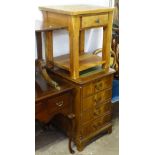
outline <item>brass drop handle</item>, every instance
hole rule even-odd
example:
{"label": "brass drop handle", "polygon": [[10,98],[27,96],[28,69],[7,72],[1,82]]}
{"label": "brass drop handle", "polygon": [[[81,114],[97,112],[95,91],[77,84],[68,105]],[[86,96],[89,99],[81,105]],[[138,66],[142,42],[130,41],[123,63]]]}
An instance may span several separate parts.
{"label": "brass drop handle", "polygon": [[61,102],[57,102],[56,105],[60,107],[63,105],[63,101],[59,101]]}
{"label": "brass drop handle", "polygon": [[97,19],[96,18],[95,23],[99,23],[100,21],[101,20]]}
{"label": "brass drop handle", "polygon": [[96,116],[100,115],[101,111],[102,110],[98,109],[94,111],[94,116]]}
{"label": "brass drop handle", "polygon": [[95,86],[95,89],[100,90],[101,90],[103,85],[102,86],[102,82],[99,82],[101,83],[97,83]]}
{"label": "brass drop handle", "polygon": [[98,99],[95,95],[94,99],[95,105],[100,102],[101,102],[102,98],[101,95]]}

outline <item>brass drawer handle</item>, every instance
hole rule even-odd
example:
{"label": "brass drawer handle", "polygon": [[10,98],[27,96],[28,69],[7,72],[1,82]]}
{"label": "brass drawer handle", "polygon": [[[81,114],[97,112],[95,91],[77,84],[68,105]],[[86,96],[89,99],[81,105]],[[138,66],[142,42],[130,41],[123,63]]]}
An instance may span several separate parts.
{"label": "brass drawer handle", "polygon": [[96,110],[94,112],[94,116],[99,116],[101,113],[101,109]]}
{"label": "brass drawer handle", "polygon": [[99,23],[100,21],[101,20],[97,19],[96,18],[95,23]]}
{"label": "brass drawer handle", "polygon": [[57,102],[56,105],[60,107],[63,105],[63,101],[59,101],[61,102]]}
{"label": "brass drawer handle", "polygon": [[102,97],[100,96],[98,99],[95,95],[94,100],[95,104],[94,102],[95,105],[101,102],[102,101]]}
{"label": "brass drawer handle", "polygon": [[94,123],[93,128],[96,130],[101,127],[103,123],[101,122],[99,122],[95,124]]}
{"label": "brass drawer handle", "polygon": [[96,91],[97,90],[101,90],[103,86],[101,81],[99,84],[98,82],[95,86]]}

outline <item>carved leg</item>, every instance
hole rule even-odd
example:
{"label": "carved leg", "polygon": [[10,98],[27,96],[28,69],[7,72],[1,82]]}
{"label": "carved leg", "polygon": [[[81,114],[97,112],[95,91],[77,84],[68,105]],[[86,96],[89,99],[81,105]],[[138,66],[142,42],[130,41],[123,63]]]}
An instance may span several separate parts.
{"label": "carved leg", "polygon": [[108,134],[111,134],[112,132],[112,127],[113,126],[109,127],[108,132]]}
{"label": "carved leg", "polygon": [[68,144],[69,150],[71,154],[74,154],[75,152],[72,148],[71,144],[72,140],[71,135],[69,138],[69,143]]}
{"label": "carved leg", "polygon": [[74,128],[75,124],[74,121],[75,115],[73,114],[69,114],[68,117],[70,121],[70,126],[69,137],[69,141],[68,145],[70,153],[72,153],[72,154],[76,152],[72,149],[71,143],[73,140]]}

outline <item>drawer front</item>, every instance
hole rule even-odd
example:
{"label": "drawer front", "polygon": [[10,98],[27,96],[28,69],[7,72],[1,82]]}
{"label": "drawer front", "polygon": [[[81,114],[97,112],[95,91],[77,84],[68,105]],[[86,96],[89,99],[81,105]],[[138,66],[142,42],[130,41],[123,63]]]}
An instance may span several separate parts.
{"label": "drawer front", "polygon": [[104,115],[106,113],[111,113],[111,101],[110,100],[104,103],[99,106],[94,106],[94,108],[88,110],[83,112],[81,116],[82,124],[84,124],[99,117]]}
{"label": "drawer front", "polygon": [[113,87],[112,86],[112,84],[113,76],[109,75],[111,76],[107,76],[101,79],[97,80],[95,80],[95,81],[84,86],[83,87],[82,91],[83,97],[87,97],[94,94],[95,93],[96,93],[103,90],[104,89]]}
{"label": "drawer front", "polygon": [[109,77],[105,77],[104,79],[96,81],[93,85],[94,93],[95,93],[107,88],[111,88],[112,86],[112,76],[107,76]]}
{"label": "drawer front", "polygon": [[108,24],[108,14],[102,14],[104,15],[100,15],[88,16],[83,16],[82,19],[81,28],[85,28],[92,27],[100,26]]}
{"label": "drawer front", "polygon": [[83,111],[87,110],[91,108],[94,108],[94,106],[97,106],[101,104],[106,101],[106,100],[111,99],[112,93],[112,89],[110,88],[111,89],[107,89],[95,94],[95,95],[88,97],[83,99],[82,108]]}
{"label": "drawer front", "polygon": [[35,114],[41,113],[46,110],[46,105],[41,103],[40,101],[39,103],[35,104]]}
{"label": "drawer front", "polygon": [[109,123],[111,123],[111,117],[112,119],[111,114],[107,114],[107,115],[101,117],[96,119],[97,120],[94,120],[90,122],[85,125],[84,124],[81,128],[80,137],[83,138],[84,138],[95,132],[103,127]]}
{"label": "drawer front", "polygon": [[111,114],[107,115],[98,119],[95,121],[94,122],[92,125],[92,128],[93,132],[97,131],[98,130],[108,123],[110,123],[112,118]]}
{"label": "drawer front", "polygon": [[112,95],[112,89],[110,88],[111,89],[107,89],[94,95],[93,98],[93,102],[95,106],[97,106],[101,104],[106,101],[106,100],[111,99]]}
{"label": "drawer front", "polygon": [[111,101],[108,101],[99,106],[96,106],[93,111],[93,119],[94,119],[105,114],[106,113],[110,112],[111,114]]}
{"label": "drawer front", "polygon": [[35,105],[35,119],[36,119],[42,122],[46,122],[45,123],[49,121],[49,116],[47,111],[46,104],[45,104],[41,102],[40,102],[36,104]]}
{"label": "drawer front", "polygon": [[48,99],[47,101],[47,105],[48,113],[50,114],[55,112],[56,111],[60,110],[69,105],[70,101],[69,94],[64,94],[64,95]]}

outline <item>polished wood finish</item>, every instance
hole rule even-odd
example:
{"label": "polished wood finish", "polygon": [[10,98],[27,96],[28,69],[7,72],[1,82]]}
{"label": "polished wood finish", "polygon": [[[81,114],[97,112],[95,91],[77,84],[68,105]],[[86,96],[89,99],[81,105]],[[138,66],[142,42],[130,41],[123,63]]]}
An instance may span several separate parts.
{"label": "polished wood finish", "polygon": [[85,32],[86,31],[82,30],[80,32],[80,40],[79,44],[80,50],[80,55],[84,54],[85,46],[84,48],[85,42]]}
{"label": "polished wood finish", "polygon": [[105,68],[107,70],[109,69],[110,65],[110,56],[111,42],[112,28],[112,20],[113,14],[111,11],[109,14],[109,18],[108,25],[102,30],[104,31],[103,36],[104,40],[103,38],[103,42],[102,55],[104,55],[104,57],[102,57],[103,61],[105,60],[106,61]]}
{"label": "polished wood finish", "polygon": [[[82,71],[88,69],[92,67],[93,67],[104,64],[105,62],[106,61],[102,61],[102,58],[96,55],[95,55],[88,53],[86,54],[81,54],[79,57],[79,67],[78,67],[79,69],[77,70]],[[54,58],[54,64],[59,67],[69,71],[71,71],[70,64],[70,59],[69,54],[65,54],[67,55],[62,55]]]}
{"label": "polished wood finish", "polygon": [[48,72],[54,75],[64,79],[75,87],[75,96],[74,107],[73,109],[76,116],[75,121],[75,128],[74,141],[79,151],[82,151],[87,143],[98,134],[101,132],[105,131],[106,132],[111,133],[112,129],[111,116],[112,116],[111,105],[112,87],[112,83],[114,70],[111,69],[107,72],[103,71],[103,70],[98,73],[92,74],[90,76],[82,77],[79,79],[72,79],[67,72],[59,68],[55,67],[54,69],[50,70],[48,70]]}
{"label": "polished wood finish", "polygon": [[[40,68],[36,67],[35,78],[35,119],[46,124],[47,124],[54,118],[61,115],[63,120],[63,118],[67,118],[69,121],[68,127],[69,129],[67,132],[69,136],[69,144],[68,142],[69,149],[71,153],[75,153],[73,149],[72,151],[71,142],[73,139],[73,135],[75,123],[74,122],[75,116],[73,112],[73,106],[74,90],[72,86],[61,79],[52,75],[48,76],[50,77],[45,76],[44,77],[42,72],[43,72]],[[51,86],[51,82],[49,85],[48,79],[45,78],[49,78],[53,80],[54,82],[59,84],[59,89],[55,89],[55,87]]]}
{"label": "polished wood finish", "polygon": [[70,73],[72,78],[74,79],[79,78],[79,37],[80,23],[80,19],[76,16],[71,16],[71,18],[69,20],[69,25],[68,27],[69,31],[70,47]]}
{"label": "polished wood finish", "polygon": [[55,13],[69,15],[78,15],[89,14],[104,13],[108,12],[113,11],[113,8],[104,7],[102,6],[86,5],[61,5],[57,6],[49,6],[39,7],[40,9],[41,10],[49,12],[53,12]]}
{"label": "polished wood finish", "polygon": [[78,55],[83,55],[84,53],[84,33],[85,29],[96,27],[103,27],[104,31],[104,38],[103,47],[102,62],[106,62],[102,64],[103,69],[107,70],[108,71],[109,70],[110,60],[110,50],[111,36],[112,26],[113,8],[107,8],[99,6],[83,5],[72,5],[68,6],[55,6],[39,7],[43,14],[44,22],[45,23],[47,23],[59,26],[66,27],[69,32],[69,39],[70,43],[69,45],[70,49],[69,53],[70,57],[70,60],[67,68],[63,63],[54,63],[57,65],[61,68],[68,70],[69,70],[71,79],[76,79],[80,78],[80,74],[81,68],[87,69],[88,67],[92,67],[96,66],[96,64],[100,65],[101,60],[97,64],[95,60],[91,61],[91,65],[87,66],[86,68],[81,66],[86,64],[80,64],[80,56]]}
{"label": "polished wood finish", "polygon": [[45,34],[45,52],[46,62],[47,64],[51,62],[53,62],[53,34],[52,33],[54,32],[50,31],[47,31]]}

